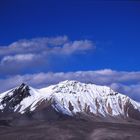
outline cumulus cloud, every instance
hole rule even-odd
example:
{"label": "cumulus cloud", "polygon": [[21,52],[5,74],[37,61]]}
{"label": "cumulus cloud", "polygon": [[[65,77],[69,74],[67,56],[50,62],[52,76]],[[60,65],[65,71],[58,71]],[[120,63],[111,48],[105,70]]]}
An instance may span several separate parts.
{"label": "cumulus cloud", "polygon": [[[91,50],[93,46],[92,41],[86,40],[83,40],[79,41],[69,42],[65,44],[64,45],[62,49],[61,48],[61,53],[66,54],[70,54],[74,53],[85,52],[87,50]],[[94,47],[95,49],[95,46]]]}
{"label": "cumulus cloud", "polygon": [[115,71],[108,69],[104,69],[106,70],[89,71],[85,71],[69,72],[63,73],[65,72],[53,73],[54,72],[42,73],[30,74],[11,76],[13,77],[9,77],[6,79],[0,79],[0,85],[4,85],[0,87],[0,91],[3,91],[16,86],[20,83],[24,82],[34,87],[39,88],[50,85],[51,84],[55,84],[61,81],[66,80],[77,80],[81,82],[90,83],[109,86],[115,90],[116,91],[120,92],[129,96],[132,97],[132,98],[140,101],[140,72],[131,72],[119,71]]}
{"label": "cumulus cloud", "polygon": [[[57,36],[59,37],[54,37],[50,38],[46,37],[29,39],[30,40],[24,39],[14,42],[11,44],[7,46],[0,46],[0,73],[3,74],[11,74],[12,72],[15,73],[21,70],[23,70],[30,67],[30,68],[39,67],[43,65],[46,65],[46,68],[49,62],[50,58],[49,60],[50,56],[52,61],[52,58],[62,56],[70,56],[76,54],[85,53],[90,50],[94,50],[95,49],[95,45],[92,41],[88,40],[75,40],[73,41],[69,40],[67,36]],[[17,65],[17,67],[14,66]],[[8,70],[7,68],[8,65]]]}
{"label": "cumulus cloud", "polygon": [[0,46],[0,56],[14,55],[18,54],[35,53],[44,53],[44,52],[49,54],[51,53],[58,54],[58,50],[64,55],[72,54],[76,52],[84,52],[93,49],[95,49],[95,45],[92,41],[88,40],[78,40],[70,41],[67,36],[57,36],[59,37],[49,38],[45,37],[39,38],[35,38],[27,40],[28,39],[23,39],[15,42],[7,46]]}
{"label": "cumulus cloud", "polygon": [[19,55],[10,56],[6,56],[2,58],[1,63],[2,64],[9,63],[14,61],[17,62],[28,61],[32,61],[36,56],[33,54],[17,54]]}
{"label": "cumulus cloud", "polygon": [[18,55],[13,55],[9,56],[11,55],[5,56],[3,57],[0,62],[0,75],[3,75],[1,76],[8,74],[8,75],[13,74],[11,75],[18,73],[16,72],[21,72],[26,70],[27,68],[27,71],[30,67],[34,67],[32,68],[39,66],[42,62],[43,64],[43,59],[42,61],[40,60],[44,58],[39,54],[35,55],[36,54],[16,54]]}
{"label": "cumulus cloud", "polygon": [[[45,66],[45,68],[49,66],[49,63],[56,63],[52,60],[56,60],[56,57],[61,58],[60,56],[72,56],[76,54],[83,54],[89,51],[97,49],[95,45],[92,40],[75,40],[71,41],[67,36],[59,36],[57,37],[47,37],[28,39],[23,39],[12,43],[6,46],[0,46],[0,75],[5,78],[0,80],[0,92],[4,91],[10,88],[17,86],[21,83],[24,82],[34,87],[40,88],[51,84],[55,84],[61,81],[66,80],[76,80],[87,83],[93,83],[101,85],[105,85],[109,86],[115,90],[121,92],[130,96],[140,101],[140,71],[136,72],[116,71],[110,69],[106,69],[93,71],[86,71],[68,72],[64,73],[64,72],[55,73],[51,72],[45,73],[25,74],[21,75],[21,73],[28,73],[28,69],[32,67],[32,70],[36,70],[36,68]],[[16,75],[19,73],[20,75]],[[30,71],[33,72],[35,71]]]}
{"label": "cumulus cloud", "polygon": [[1,46],[0,49],[0,56],[11,55],[19,54],[34,53],[38,53],[44,51],[49,51],[52,49],[48,47],[52,47],[53,50],[53,47],[58,46],[56,47],[60,46],[59,47],[66,43],[66,42],[70,42],[69,41],[67,36],[59,36],[57,37],[52,38],[44,37],[40,38],[26,39],[22,39],[12,43],[7,46]]}

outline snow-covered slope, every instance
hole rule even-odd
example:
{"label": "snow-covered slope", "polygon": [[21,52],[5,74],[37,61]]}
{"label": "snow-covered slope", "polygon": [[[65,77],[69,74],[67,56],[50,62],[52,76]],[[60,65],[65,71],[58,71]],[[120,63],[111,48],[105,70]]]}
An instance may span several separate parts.
{"label": "snow-covered slope", "polygon": [[110,116],[114,117],[117,116],[124,117],[122,118],[130,117],[138,119],[140,118],[140,103],[136,102],[128,97],[128,96],[118,93],[114,91],[110,88],[105,86],[97,86],[99,85],[81,83],[76,81],[63,81],[56,85],[53,85],[45,88],[39,89],[35,89],[31,87],[24,84],[20,86],[8,91],[1,94],[0,95],[0,108],[1,112],[14,112],[22,114],[28,112],[36,112],[42,109],[46,108],[50,106],[56,111],[62,114],[73,116],[79,113],[83,113],[92,116],[100,116],[105,117]]}

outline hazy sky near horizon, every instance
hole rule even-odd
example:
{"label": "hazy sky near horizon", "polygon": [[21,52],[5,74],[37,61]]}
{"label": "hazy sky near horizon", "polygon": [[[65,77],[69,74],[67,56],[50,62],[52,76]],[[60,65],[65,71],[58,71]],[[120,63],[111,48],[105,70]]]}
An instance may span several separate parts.
{"label": "hazy sky near horizon", "polygon": [[43,87],[43,86],[56,83],[62,80],[78,80],[84,82],[91,82],[97,84],[106,85],[110,86],[114,89],[130,96],[135,99],[140,101],[140,54],[139,56],[140,48],[140,2],[136,1],[122,0],[124,1],[82,0],[15,0],[1,0],[0,3],[0,83],[1,85],[0,90],[1,92],[18,85],[22,82],[25,82],[36,87]]}

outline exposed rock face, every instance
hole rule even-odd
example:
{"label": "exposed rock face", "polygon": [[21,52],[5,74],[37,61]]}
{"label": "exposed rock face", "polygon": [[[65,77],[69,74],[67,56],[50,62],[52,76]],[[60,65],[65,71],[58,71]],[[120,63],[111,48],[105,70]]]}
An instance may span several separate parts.
{"label": "exposed rock face", "polygon": [[18,103],[19,105],[21,101],[25,98],[31,95],[30,94],[29,92],[30,92],[29,86],[28,86],[23,83],[19,86],[20,87],[10,91],[9,94],[5,95],[2,99],[1,104],[5,105],[4,106],[4,110],[2,111],[10,112],[8,111],[13,111],[16,105],[17,107]]}
{"label": "exposed rock face", "polygon": [[137,120],[140,120],[140,111],[138,109],[134,108],[133,104],[129,101],[128,101],[125,106],[125,108],[124,108],[126,113],[125,114],[126,116]]}
{"label": "exposed rock face", "polygon": [[[56,114],[59,116],[60,114],[66,116],[74,116],[77,114],[84,114],[89,116],[112,117],[118,117],[118,116],[125,119],[126,118],[131,118],[140,120],[140,103],[134,101],[127,96],[113,91],[113,90],[108,87],[104,86],[99,86],[92,84],[86,84],[75,81],[63,81],[65,82],[60,82],[59,84],[51,86],[41,89],[35,89],[24,84],[24,83],[20,86],[4,93],[0,94],[0,109],[2,113],[9,112],[23,114],[32,115],[37,117],[45,115],[49,116],[49,114]],[[34,114],[38,112],[38,115]],[[51,117],[54,115],[50,115]]]}

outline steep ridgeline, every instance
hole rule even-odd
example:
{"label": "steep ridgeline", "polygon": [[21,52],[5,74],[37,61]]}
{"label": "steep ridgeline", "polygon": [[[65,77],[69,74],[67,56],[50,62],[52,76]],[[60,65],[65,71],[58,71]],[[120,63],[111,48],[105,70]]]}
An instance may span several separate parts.
{"label": "steep ridgeline", "polygon": [[[39,89],[35,89],[31,87],[24,84],[18,87],[8,91],[1,94],[0,95],[0,109],[2,113],[9,112],[15,113],[24,114],[28,112],[39,112],[46,109],[50,108],[59,113],[62,115],[74,116],[77,115],[84,114],[88,116],[111,117],[116,118],[114,117],[127,118],[131,118],[140,120],[140,103],[137,102],[131,99],[127,96],[116,92],[111,89],[108,87],[104,86],[100,86],[92,84],[86,84],[75,81],[63,81],[56,85],[53,85],[45,88]],[[49,116],[49,111],[46,115],[48,114]]]}

